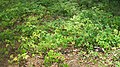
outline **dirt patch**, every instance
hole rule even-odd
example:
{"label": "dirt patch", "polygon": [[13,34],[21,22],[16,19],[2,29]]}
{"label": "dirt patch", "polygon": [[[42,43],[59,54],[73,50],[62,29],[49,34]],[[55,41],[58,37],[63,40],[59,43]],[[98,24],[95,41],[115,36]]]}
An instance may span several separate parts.
{"label": "dirt patch", "polygon": [[[100,66],[105,67],[115,67],[115,65],[114,64],[110,64],[108,63],[112,61],[113,63],[112,58],[113,57],[112,54],[109,54],[105,59],[105,53],[99,53],[98,51],[98,56],[96,56],[93,54],[86,54],[86,52],[81,52],[80,49],[76,48],[78,49],[74,48],[67,48],[63,50],[62,51],[63,55],[65,58],[64,63],[65,63],[70,67],[102,67]],[[21,61],[21,63],[19,65],[17,64],[8,65],[7,59],[6,59],[0,63],[0,67],[45,67],[44,64],[44,57],[42,56],[37,55],[33,57],[30,57],[26,60],[25,61]],[[55,62],[56,63],[54,63],[49,67],[59,67],[59,64]],[[119,51],[118,52],[119,54]]]}
{"label": "dirt patch", "polygon": [[4,60],[0,60],[0,67],[7,67],[8,65],[7,59],[2,59]]}

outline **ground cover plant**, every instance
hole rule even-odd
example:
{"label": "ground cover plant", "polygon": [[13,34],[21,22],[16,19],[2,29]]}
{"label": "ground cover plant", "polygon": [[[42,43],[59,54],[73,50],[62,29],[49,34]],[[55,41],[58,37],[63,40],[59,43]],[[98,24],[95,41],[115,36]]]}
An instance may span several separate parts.
{"label": "ground cover plant", "polygon": [[120,25],[119,0],[111,0],[113,1],[107,0],[102,1],[100,0],[59,0],[33,0],[35,1],[29,0],[10,0],[12,1],[6,0],[1,0],[0,5],[0,66],[5,67],[17,67],[70,67],[101,67],[119,67],[120,65]]}

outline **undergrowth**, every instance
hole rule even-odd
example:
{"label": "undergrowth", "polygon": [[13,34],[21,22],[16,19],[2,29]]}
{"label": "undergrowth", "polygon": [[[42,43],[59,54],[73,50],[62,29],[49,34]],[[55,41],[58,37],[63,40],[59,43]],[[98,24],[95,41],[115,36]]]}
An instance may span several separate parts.
{"label": "undergrowth", "polygon": [[[65,0],[58,1],[52,0],[42,0],[38,1],[38,0],[33,1],[29,0],[30,1],[24,0],[17,0],[15,1],[11,0],[10,2],[6,0],[2,0],[0,4],[0,15],[0,43],[1,47],[0,52],[2,58],[5,55],[9,55],[9,58],[13,60],[9,60],[10,63],[14,62],[18,62],[19,63],[22,59],[26,59],[32,55],[41,53],[46,56],[45,57],[45,62],[44,60],[45,65],[49,64],[50,65],[55,62],[60,63],[64,63],[63,60],[64,60],[61,55],[61,53],[57,53],[53,51],[61,47],[64,49],[70,46],[74,47],[75,48],[82,48],[88,51],[94,50],[94,47],[99,47],[105,49],[105,53],[113,48],[120,48],[120,32],[119,34],[120,28],[120,16],[116,16],[106,10],[107,5],[102,2],[97,2],[99,4],[95,4],[96,2],[97,1],[92,0],[88,1],[81,0],[82,4],[79,3],[79,0],[69,0],[71,1]],[[118,66],[119,66],[119,62],[116,62]],[[9,4],[8,5],[8,6],[5,5]],[[67,65],[65,67],[68,65],[64,64],[65,65]]]}

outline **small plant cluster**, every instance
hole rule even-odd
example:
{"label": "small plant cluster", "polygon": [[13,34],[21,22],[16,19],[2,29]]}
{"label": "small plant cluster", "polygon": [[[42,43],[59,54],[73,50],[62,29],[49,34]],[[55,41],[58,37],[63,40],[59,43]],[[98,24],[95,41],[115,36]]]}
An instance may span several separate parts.
{"label": "small plant cluster", "polygon": [[66,65],[62,63],[64,63],[64,58],[61,53],[57,53],[52,50],[51,49],[45,57],[44,62],[44,63],[46,67],[50,66],[54,63],[56,63],[54,62],[58,63],[58,66],[63,67]]}

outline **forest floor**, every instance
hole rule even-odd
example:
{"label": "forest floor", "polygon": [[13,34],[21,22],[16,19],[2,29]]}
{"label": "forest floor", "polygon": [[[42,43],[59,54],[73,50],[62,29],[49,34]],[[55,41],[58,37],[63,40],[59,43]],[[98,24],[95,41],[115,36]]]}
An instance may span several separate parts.
{"label": "forest floor", "polygon": [[[62,67],[74,67],[120,67],[120,37],[119,22],[120,17],[115,16],[108,12],[101,10],[102,6],[101,8],[95,7],[87,8],[87,6],[85,10],[84,6],[76,5],[77,3],[75,4],[71,2],[72,0],[69,1],[64,3],[60,2],[52,2],[56,5],[47,6],[49,5],[46,6],[46,1],[43,0],[43,6],[41,3],[42,1],[39,3],[34,2],[29,4],[29,2],[27,3],[23,3],[19,2],[18,5],[16,1],[15,5],[11,4],[11,8],[6,6],[2,7],[6,9],[2,9],[4,10],[0,12],[0,22],[2,22],[0,25],[0,67]],[[52,51],[49,57],[48,55],[51,50],[53,50]],[[63,58],[62,59],[61,61],[61,54]],[[96,47],[102,47],[100,48],[94,48]],[[102,9],[106,9],[108,8],[104,8]],[[46,61],[46,57],[48,58]],[[52,60],[51,58],[52,55]],[[44,62],[47,61],[46,63]]]}
{"label": "forest floor", "polygon": [[[64,62],[69,66],[67,67],[116,67],[114,64],[115,59],[114,61],[113,58],[118,58],[118,62],[120,59],[120,57],[116,57],[116,55],[120,55],[120,49],[119,49],[112,51],[107,52],[109,53],[96,52],[92,52],[88,54],[87,53],[86,51],[81,51],[81,49],[79,48],[74,48],[71,47],[67,48],[63,50],[59,50],[61,52],[62,52],[62,53],[65,58]],[[8,63],[7,58],[7,57],[2,60],[4,61],[0,62],[0,67],[45,67],[44,64],[44,56],[35,55],[34,57],[30,57],[26,60],[21,61],[19,65],[14,63],[10,64]],[[59,67],[59,64],[55,62],[56,63],[54,63],[49,67]],[[59,51],[57,50],[55,50],[55,51]]]}

